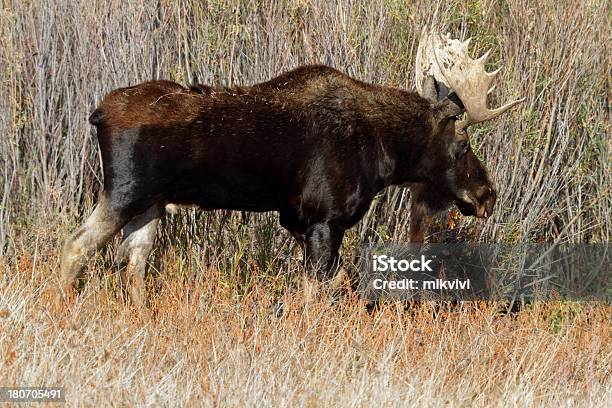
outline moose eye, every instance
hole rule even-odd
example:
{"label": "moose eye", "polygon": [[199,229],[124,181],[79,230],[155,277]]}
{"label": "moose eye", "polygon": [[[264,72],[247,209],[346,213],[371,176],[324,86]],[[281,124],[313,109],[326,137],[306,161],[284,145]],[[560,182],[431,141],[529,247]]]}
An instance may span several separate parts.
{"label": "moose eye", "polygon": [[456,156],[457,158],[461,157],[465,155],[469,148],[469,144],[467,140],[462,140],[457,143],[456,152]]}

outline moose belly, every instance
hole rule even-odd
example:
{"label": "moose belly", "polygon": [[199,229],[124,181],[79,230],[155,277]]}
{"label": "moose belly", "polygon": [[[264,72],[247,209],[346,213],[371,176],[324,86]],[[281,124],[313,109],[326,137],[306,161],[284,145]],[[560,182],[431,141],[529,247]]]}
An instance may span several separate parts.
{"label": "moose belly", "polygon": [[220,209],[237,210],[261,212],[277,210],[283,206],[283,195],[278,183],[269,177],[237,173],[239,174],[210,174],[199,176],[177,183],[176,187],[168,199],[171,203],[197,205],[205,209]]}

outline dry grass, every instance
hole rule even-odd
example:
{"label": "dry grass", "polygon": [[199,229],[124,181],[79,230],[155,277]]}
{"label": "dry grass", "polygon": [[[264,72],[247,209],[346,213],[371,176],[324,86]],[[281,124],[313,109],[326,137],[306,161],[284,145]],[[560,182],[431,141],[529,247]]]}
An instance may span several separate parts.
{"label": "dry grass", "polygon": [[[87,116],[110,89],[154,78],[232,85],[253,83],[304,63],[327,63],[361,79],[411,89],[417,40],[423,26],[431,23],[460,37],[474,36],[474,53],[494,46],[491,68],[505,66],[492,100],[495,105],[521,94],[528,102],[499,120],[472,129],[471,140],[500,188],[495,214],[485,222],[461,218],[430,240],[468,238],[488,242],[609,242],[612,232],[612,169],[609,112],[610,76],[610,17],[608,1],[514,0],[510,1],[294,0],[269,2],[250,0],[181,1],[57,0],[51,2],[4,0],[0,9],[0,385],[66,385],[70,405],[211,405],[506,406],[547,405],[612,406],[611,306],[579,303],[538,304],[514,316],[499,316],[494,305],[481,304],[435,313],[432,304],[406,310],[392,303],[371,314],[351,295],[333,306],[326,297],[307,303],[300,291],[285,292],[286,312],[282,318],[271,318],[268,308],[300,271],[298,252],[290,237],[279,228],[276,215],[188,211],[164,221],[151,266],[160,276],[150,282],[151,314],[138,313],[119,299],[111,245],[89,264],[90,281],[81,296],[67,306],[51,303],[49,293],[56,283],[57,250],[67,233],[91,211],[101,180],[99,152]],[[391,188],[378,197],[366,217],[345,239],[343,253],[348,265],[362,242],[406,242],[408,192]]]}
{"label": "dry grass", "polygon": [[54,263],[24,255],[14,267],[0,266],[0,349],[2,353],[0,384],[29,385],[65,385],[70,405],[89,406],[121,405],[292,406],[561,406],[609,406],[612,402],[612,354],[611,307],[591,304],[538,304],[514,316],[500,316],[494,305],[482,303],[438,311],[430,304],[407,310],[392,302],[369,314],[356,298],[349,296],[333,305],[323,296],[307,303],[299,290],[285,294],[286,310],[280,319],[269,315],[272,289],[266,284],[258,281],[247,295],[238,297],[233,287],[223,284],[214,268],[203,271],[204,281],[193,284],[165,280],[158,289],[149,314],[137,312],[118,299],[108,280],[92,280],[80,298],[67,306],[52,304],[50,293]]}

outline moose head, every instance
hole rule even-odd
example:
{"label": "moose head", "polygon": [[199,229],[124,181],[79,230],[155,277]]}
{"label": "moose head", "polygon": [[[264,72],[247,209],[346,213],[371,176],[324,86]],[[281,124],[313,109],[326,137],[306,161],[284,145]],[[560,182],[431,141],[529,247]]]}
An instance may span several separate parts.
{"label": "moose head", "polygon": [[428,192],[427,196],[435,196],[436,203],[429,203],[429,207],[442,207],[441,201],[455,202],[462,214],[486,218],[491,214],[496,200],[496,191],[485,167],[472,150],[467,130],[470,125],[487,121],[500,115],[519,103],[523,102],[525,98],[516,100],[496,109],[488,109],[487,98],[494,88],[492,81],[501,68],[493,72],[486,72],[485,66],[490,50],[478,59],[470,59],[468,48],[471,38],[463,42],[437,33],[425,31],[421,37],[416,63],[417,69],[416,75],[418,92],[433,105],[435,115],[434,125],[439,127],[433,149],[437,150],[433,156],[438,159],[429,173],[429,181],[437,193]]}

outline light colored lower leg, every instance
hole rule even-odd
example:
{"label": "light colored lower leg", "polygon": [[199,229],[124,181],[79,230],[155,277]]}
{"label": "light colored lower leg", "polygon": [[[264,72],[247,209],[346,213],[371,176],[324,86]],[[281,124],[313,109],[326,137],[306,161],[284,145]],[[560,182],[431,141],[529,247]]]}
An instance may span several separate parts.
{"label": "light colored lower leg", "polygon": [[118,252],[118,263],[126,265],[121,274],[123,283],[126,287],[131,300],[137,306],[145,306],[146,302],[146,298],[144,294],[144,289],[145,285],[144,280],[147,260],[153,246],[162,209],[158,206],[154,206],[142,214],[136,217],[125,226],[124,231],[124,237]]}
{"label": "light colored lower leg", "polygon": [[99,248],[107,242],[122,227],[123,223],[119,216],[112,211],[106,199],[102,198],[95,209],[82,226],[77,229],[68,239],[65,243],[62,250],[60,271],[61,275],[61,289],[64,291],[71,288],[75,281],[81,274],[88,258]]}

